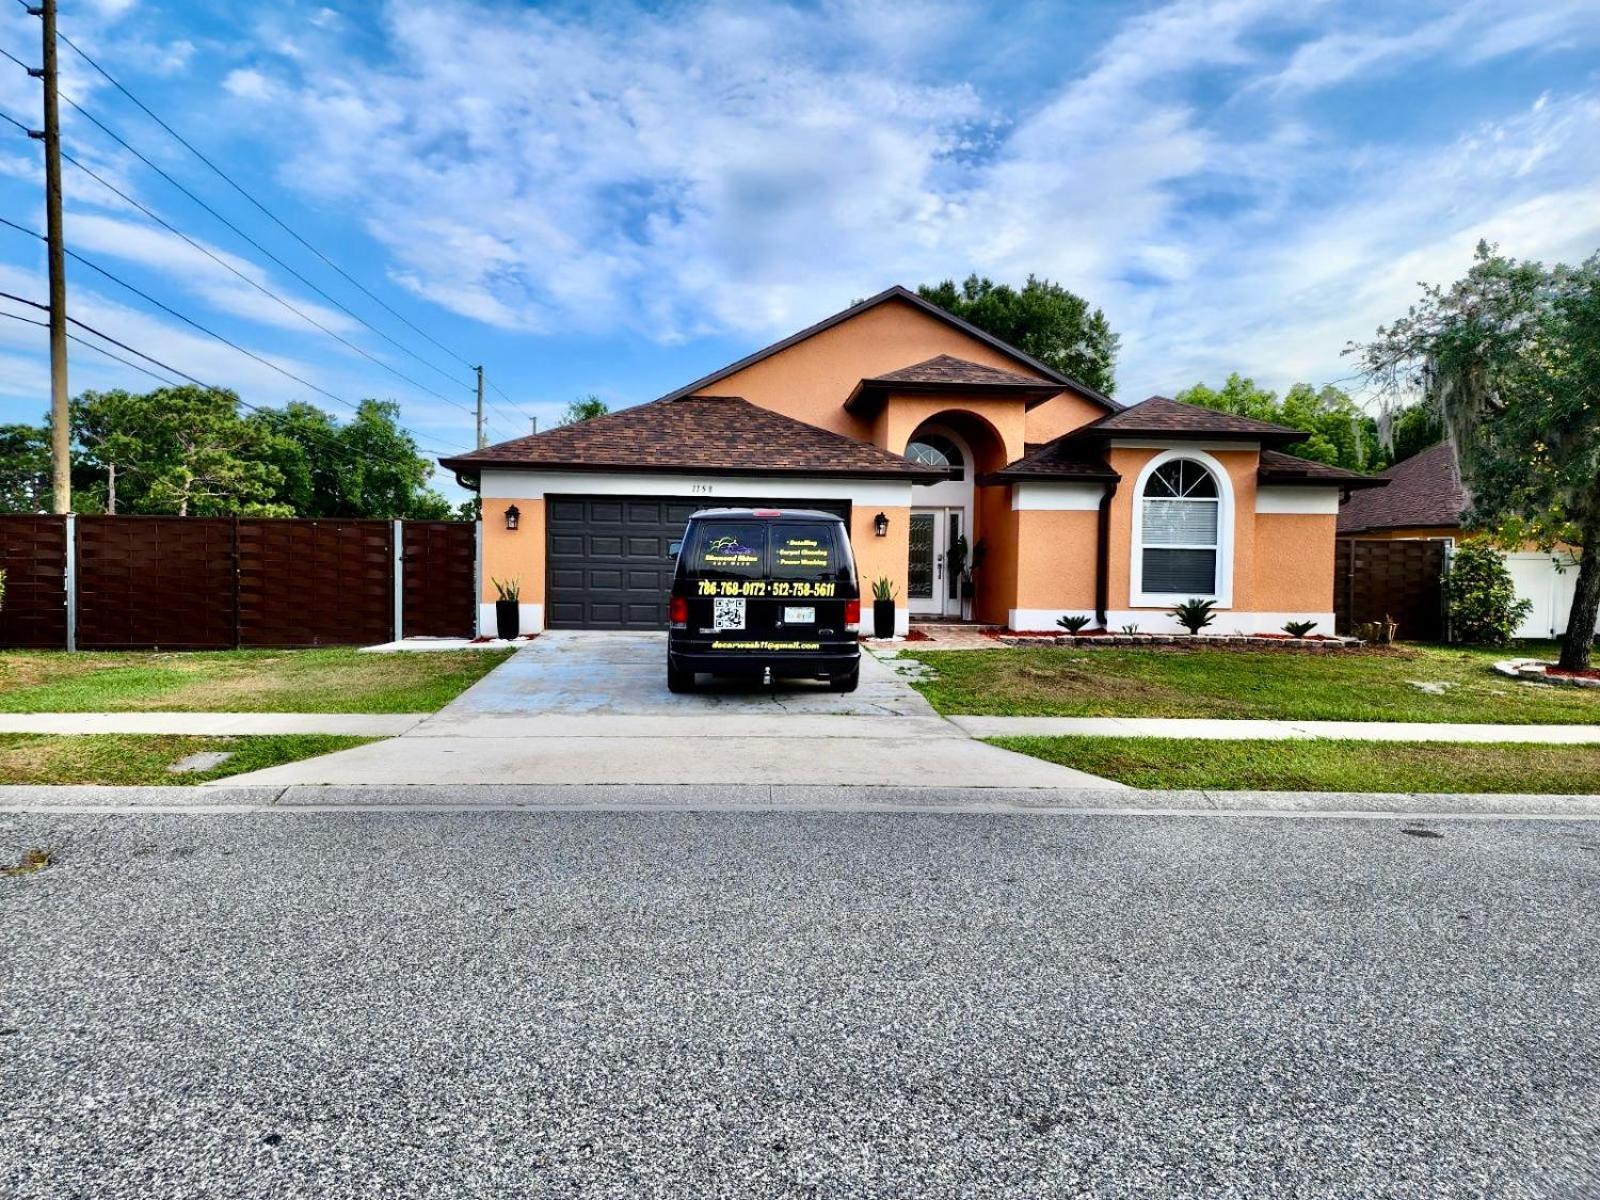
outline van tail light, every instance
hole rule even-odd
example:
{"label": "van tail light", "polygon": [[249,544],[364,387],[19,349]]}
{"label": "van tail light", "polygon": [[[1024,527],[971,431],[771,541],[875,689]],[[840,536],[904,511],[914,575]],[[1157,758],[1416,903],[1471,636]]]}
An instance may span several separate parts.
{"label": "van tail light", "polygon": [[688,622],[688,602],[686,597],[675,596],[670,599],[669,610],[669,621],[672,628],[677,629],[687,628]]}
{"label": "van tail light", "polygon": [[845,624],[848,631],[859,631],[861,616],[861,603],[859,599],[851,599],[846,601],[845,612]]}

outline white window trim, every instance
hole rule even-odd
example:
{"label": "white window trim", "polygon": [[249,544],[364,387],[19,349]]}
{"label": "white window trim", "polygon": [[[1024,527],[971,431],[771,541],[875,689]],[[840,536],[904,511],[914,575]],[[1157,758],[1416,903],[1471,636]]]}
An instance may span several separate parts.
{"label": "white window trim", "polygon": [[[1130,607],[1172,606],[1190,599],[1211,599],[1221,608],[1232,607],[1235,503],[1230,476],[1221,463],[1203,450],[1188,447],[1165,451],[1151,458],[1138,475],[1133,492],[1132,532],[1130,562]],[[1151,476],[1165,464],[1185,460],[1198,463],[1212,473],[1218,489],[1217,591],[1211,593],[1187,595],[1146,592],[1143,587],[1143,508],[1146,486]],[[1178,546],[1162,546],[1161,549],[1182,549]],[[1213,549],[1208,545],[1197,549]]]}

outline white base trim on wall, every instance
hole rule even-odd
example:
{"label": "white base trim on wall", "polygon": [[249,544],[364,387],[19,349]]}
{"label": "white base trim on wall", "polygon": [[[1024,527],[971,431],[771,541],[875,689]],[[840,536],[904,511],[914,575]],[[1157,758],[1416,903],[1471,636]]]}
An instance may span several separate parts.
{"label": "white base trim on wall", "polygon": [[[520,634],[527,634],[543,631],[543,604],[520,603],[519,608]],[[495,604],[491,602],[480,602],[478,609],[478,636],[496,637],[496,625]]]}
{"label": "white base trim on wall", "polygon": [[[1308,620],[1318,622],[1313,634],[1331,635],[1334,631],[1334,616],[1332,612],[1277,612],[1220,610],[1216,614],[1216,620],[1204,632],[1215,635],[1246,635],[1281,632],[1282,625],[1291,620]],[[1164,610],[1108,610],[1107,628],[1115,632],[1130,624],[1138,624],[1140,633],[1185,633],[1182,626]],[[1056,631],[1058,618],[1077,615],[1089,617],[1091,629],[1097,627],[1093,610],[1014,609],[1009,612],[1008,628],[1025,631]]]}

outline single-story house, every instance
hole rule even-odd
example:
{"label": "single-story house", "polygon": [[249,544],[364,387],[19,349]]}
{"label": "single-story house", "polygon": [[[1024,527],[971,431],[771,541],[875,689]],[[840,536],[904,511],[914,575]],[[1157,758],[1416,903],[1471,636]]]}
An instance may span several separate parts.
{"label": "single-story house", "polygon": [[[647,404],[440,460],[482,499],[481,628],[493,628],[491,578],[520,580],[523,629],[662,629],[671,563],[667,552],[693,510],[730,505],[809,507],[840,513],[848,524],[863,586],[886,576],[899,594],[899,629],[919,618],[962,616],[1019,630],[1053,629],[1059,617],[1084,614],[1095,626],[1172,631],[1171,605],[1192,597],[1212,598],[1221,611],[1215,632],[1275,632],[1287,619],[1311,619],[1332,630],[1335,525],[1342,496],[1375,480],[1288,454],[1301,432],[1158,397],[1127,407],[896,286]],[[963,541],[973,552],[970,590],[956,577],[949,553]]]}
{"label": "single-story house", "polygon": [[[1443,539],[1453,543],[1467,536],[1462,516],[1470,506],[1470,497],[1462,481],[1454,443],[1447,439],[1393,466],[1379,475],[1388,486],[1352,493],[1339,511],[1338,536],[1365,539]],[[1549,638],[1565,634],[1576,582],[1576,563],[1572,554],[1562,549],[1543,551],[1533,547],[1503,554],[1518,596],[1531,602],[1532,608],[1515,633],[1518,638]]]}

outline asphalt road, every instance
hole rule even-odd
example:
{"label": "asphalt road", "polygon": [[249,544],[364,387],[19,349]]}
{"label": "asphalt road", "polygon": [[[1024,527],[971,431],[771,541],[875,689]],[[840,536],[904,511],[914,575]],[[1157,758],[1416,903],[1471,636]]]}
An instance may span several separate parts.
{"label": "asphalt road", "polygon": [[1422,837],[1403,819],[732,813],[281,813],[84,816],[0,813],[0,864],[35,846],[61,847],[56,866],[0,881],[0,1193],[8,1197],[814,1196],[1577,1197],[1600,1195],[1600,823],[1433,819]]}

